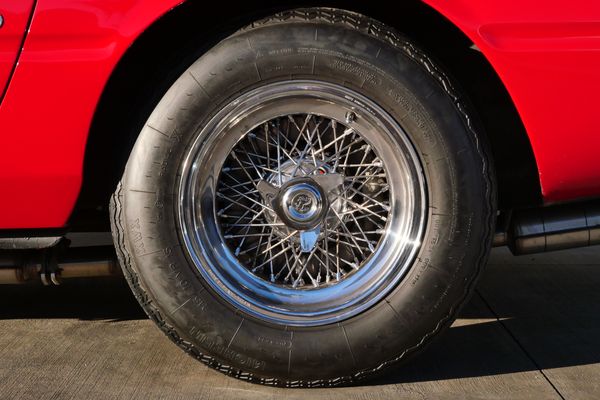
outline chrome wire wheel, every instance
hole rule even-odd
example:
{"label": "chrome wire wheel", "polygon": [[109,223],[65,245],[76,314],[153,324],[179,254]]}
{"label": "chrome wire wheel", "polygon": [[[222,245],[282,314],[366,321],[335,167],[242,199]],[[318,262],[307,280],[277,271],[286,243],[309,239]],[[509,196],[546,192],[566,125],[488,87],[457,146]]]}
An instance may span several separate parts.
{"label": "chrome wire wheel", "polygon": [[327,324],[353,316],[376,303],[396,285],[410,266],[419,247],[425,224],[426,186],[418,157],[402,128],[380,107],[365,97],[343,86],[317,81],[287,81],[266,85],[243,94],[220,110],[198,133],[186,156],[181,172],[178,211],[182,237],[191,260],[211,288],[238,309],[263,320],[280,324],[306,326]]}

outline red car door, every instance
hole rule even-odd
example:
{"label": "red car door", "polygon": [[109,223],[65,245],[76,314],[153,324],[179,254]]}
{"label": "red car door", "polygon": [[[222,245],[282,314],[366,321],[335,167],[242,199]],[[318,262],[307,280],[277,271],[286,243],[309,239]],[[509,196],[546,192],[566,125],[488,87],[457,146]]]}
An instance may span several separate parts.
{"label": "red car door", "polygon": [[0,100],[3,95],[18,57],[29,22],[34,4],[34,0],[19,0],[17,1],[10,1],[0,5]]}

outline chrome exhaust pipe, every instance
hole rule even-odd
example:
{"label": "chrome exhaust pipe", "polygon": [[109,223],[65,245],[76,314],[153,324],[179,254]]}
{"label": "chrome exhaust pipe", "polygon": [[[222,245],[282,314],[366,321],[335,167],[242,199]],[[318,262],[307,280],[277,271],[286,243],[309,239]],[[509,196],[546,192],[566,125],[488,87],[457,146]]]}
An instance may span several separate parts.
{"label": "chrome exhaust pipe", "polygon": [[508,245],[512,253],[516,255],[531,254],[600,244],[600,201],[560,205],[515,211],[510,215],[499,218],[497,231],[494,240],[494,246]]}
{"label": "chrome exhaust pipe", "polygon": [[116,259],[107,259],[105,260],[65,262],[57,264],[58,268],[51,270],[45,271],[42,264],[26,264],[16,267],[0,267],[0,284],[20,284],[29,282],[39,280],[45,285],[59,285],[63,279],[101,277],[116,277],[122,274]]}

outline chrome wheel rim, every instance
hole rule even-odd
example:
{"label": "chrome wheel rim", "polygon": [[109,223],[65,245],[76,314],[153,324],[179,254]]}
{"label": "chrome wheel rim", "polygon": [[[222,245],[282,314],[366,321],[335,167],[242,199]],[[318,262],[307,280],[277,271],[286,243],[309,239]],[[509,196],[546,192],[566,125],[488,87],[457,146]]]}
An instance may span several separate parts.
{"label": "chrome wheel rim", "polygon": [[220,110],[197,134],[182,165],[177,209],[183,242],[193,263],[211,288],[235,307],[253,316],[278,324],[308,326],[331,323],[356,315],[381,300],[402,278],[413,261],[425,227],[425,181],[419,160],[405,132],[381,107],[358,93],[342,86],[318,81],[286,81],[263,86],[243,94]]}

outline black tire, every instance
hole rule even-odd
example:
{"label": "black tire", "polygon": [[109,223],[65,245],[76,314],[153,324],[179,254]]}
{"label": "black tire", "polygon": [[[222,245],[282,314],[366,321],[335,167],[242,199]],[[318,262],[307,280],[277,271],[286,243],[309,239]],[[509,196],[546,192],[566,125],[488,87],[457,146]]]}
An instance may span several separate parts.
{"label": "black tire", "polygon": [[[453,321],[459,309],[466,302],[485,264],[491,244],[495,219],[495,188],[489,152],[474,127],[463,100],[444,73],[427,55],[386,25],[352,12],[329,9],[305,9],[281,13],[256,23],[227,38],[195,62],[167,92],[140,133],[111,204],[113,236],[124,272],[138,301],[169,338],[194,357],[219,371],[245,380],[279,386],[330,386],[359,381],[423,349],[430,341]],[[375,101],[399,122],[411,139],[423,165],[428,191],[427,225],[417,257],[400,283],[380,302],[359,314],[335,324],[313,327],[295,327],[271,324],[245,314],[215,294],[196,270],[183,246],[176,214],[178,182],[183,156],[201,126],[226,103],[248,89],[290,77],[294,79],[309,78],[345,85]]]}

